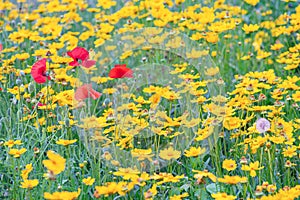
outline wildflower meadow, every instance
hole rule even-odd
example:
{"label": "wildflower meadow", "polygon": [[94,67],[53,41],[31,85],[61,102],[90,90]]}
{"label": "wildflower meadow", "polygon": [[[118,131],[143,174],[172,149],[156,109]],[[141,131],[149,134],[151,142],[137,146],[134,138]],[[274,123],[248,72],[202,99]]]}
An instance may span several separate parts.
{"label": "wildflower meadow", "polygon": [[222,200],[293,200],[300,199],[300,0],[90,0],[0,0],[0,199],[17,200],[87,200],[91,199],[162,200],[207,200],[211,199]]}

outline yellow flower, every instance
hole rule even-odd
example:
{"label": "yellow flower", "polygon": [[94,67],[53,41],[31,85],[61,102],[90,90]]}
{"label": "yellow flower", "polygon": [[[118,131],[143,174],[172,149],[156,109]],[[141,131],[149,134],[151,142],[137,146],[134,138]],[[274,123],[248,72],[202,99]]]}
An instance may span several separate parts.
{"label": "yellow flower", "polygon": [[56,144],[63,145],[63,146],[67,146],[76,142],[77,140],[78,139],[70,140],[59,139],[60,140],[56,141]]}
{"label": "yellow flower", "polygon": [[32,171],[33,167],[32,169],[32,164],[30,163],[31,164],[27,164],[24,170],[21,171],[21,176],[23,180],[29,179],[28,178],[28,174]]}
{"label": "yellow flower", "polygon": [[277,44],[271,45],[271,50],[278,50],[284,47],[284,45],[280,43],[275,43]]}
{"label": "yellow flower", "polygon": [[300,91],[296,91],[292,96],[292,97],[295,102],[299,102],[300,100]]}
{"label": "yellow flower", "polygon": [[[117,183],[115,182],[107,182],[105,186],[96,186],[95,189],[94,195],[97,199],[98,198],[102,195],[106,196],[104,197],[109,197],[107,196],[112,195],[118,193],[118,194],[123,196],[125,195],[127,191],[131,190],[133,187],[133,185],[127,185],[127,182],[121,182]],[[126,187],[129,186],[131,187]]]}
{"label": "yellow flower", "polygon": [[228,170],[226,171],[231,171],[236,169],[237,165],[235,161],[231,159],[227,159],[225,160],[224,160],[222,164],[222,168]]}
{"label": "yellow flower", "polygon": [[148,191],[144,193],[144,197],[146,200],[149,199],[153,199],[153,198],[157,193],[157,188],[156,190],[157,186],[158,185],[154,184],[153,185]]}
{"label": "yellow flower", "polygon": [[206,38],[207,42],[211,43],[215,43],[218,42],[219,39],[218,34],[213,32],[209,32],[206,36]]}
{"label": "yellow flower", "polygon": [[154,175],[150,177],[155,180],[162,180],[156,183],[159,185],[163,185],[162,184],[170,182],[175,183],[180,181],[180,179],[184,178],[184,175],[176,176],[172,175],[174,174],[168,173],[160,173],[158,174],[154,174]]}
{"label": "yellow flower", "polygon": [[179,195],[175,195],[170,197],[170,200],[180,200],[184,198],[184,197],[188,197],[189,196],[187,192],[184,193]]}
{"label": "yellow flower", "polygon": [[15,158],[19,158],[22,154],[26,152],[28,150],[25,148],[21,148],[23,149],[10,149],[9,153],[8,151],[9,154],[14,156]]}
{"label": "yellow flower", "polygon": [[256,175],[256,170],[259,170],[265,168],[262,166],[263,167],[259,167],[259,161],[257,161],[253,163],[250,163],[250,165],[244,165],[242,166],[242,170],[246,171],[250,171],[250,175],[251,177],[255,177]]}
{"label": "yellow flower", "polygon": [[132,179],[133,177],[137,177],[138,175],[139,173],[140,175],[140,171],[135,168],[119,168],[119,170],[113,173],[116,176],[122,176],[124,180]]}
{"label": "yellow flower", "polygon": [[49,150],[47,153],[49,160],[43,160],[43,165],[50,171],[55,175],[57,175],[63,171],[64,171],[65,167],[66,160],[58,154],[53,151]]}
{"label": "yellow flower", "polygon": [[206,177],[207,177],[213,181],[214,182],[216,182],[217,179],[215,175],[211,173],[206,170],[202,171],[194,170],[191,171],[198,173],[194,175],[194,178],[196,178],[198,183],[203,182],[203,178]]}
{"label": "yellow flower", "polygon": [[205,73],[204,71],[205,75],[210,76],[214,76],[219,73],[219,67],[214,67],[216,68],[212,67],[207,69],[206,69]]}
{"label": "yellow flower", "polygon": [[5,142],[4,145],[4,146],[8,146],[10,148],[14,146],[15,145],[21,145],[22,144],[21,140],[14,140],[16,141],[12,140],[9,140]]}
{"label": "yellow flower", "polygon": [[46,192],[44,193],[44,197],[45,199],[54,200],[73,200],[77,199],[80,194],[81,190],[82,189],[78,188],[78,191],[74,192],[65,191],[59,192],[55,192],[51,194],[51,193]]}
{"label": "yellow flower", "polygon": [[284,149],[283,148],[283,153],[281,153],[285,156],[283,157],[288,157],[292,158],[292,157],[297,155],[297,151],[296,153],[297,147],[295,146],[290,146],[288,147]]}
{"label": "yellow flower", "polygon": [[86,178],[85,177],[82,181],[85,185],[89,185],[89,186],[93,185],[93,184],[95,181],[95,179],[90,177]]}
{"label": "yellow flower", "polygon": [[26,179],[22,182],[21,181],[21,186],[19,187],[26,189],[31,189],[37,186],[39,182],[37,179],[30,180]]}
{"label": "yellow flower", "polygon": [[246,34],[257,31],[259,28],[260,27],[256,24],[248,24],[250,25],[244,24],[243,28],[242,28],[246,33]]}
{"label": "yellow flower", "polygon": [[196,157],[204,153],[205,153],[206,149],[205,148],[197,147],[199,148],[193,147],[192,146],[189,150],[185,150],[185,154],[183,154],[187,157]]}
{"label": "yellow flower", "polygon": [[107,9],[111,8],[111,7],[116,5],[116,1],[108,0],[105,1],[99,0],[98,1],[97,7],[102,7],[103,9]]}
{"label": "yellow flower", "polygon": [[227,193],[222,193],[220,192],[218,193],[210,195],[215,199],[218,200],[235,200],[236,198],[236,196],[225,194]]}
{"label": "yellow flower", "polygon": [[254,6],[259,3],[260,0],[244,0],[245,2],[253,6]]}
{"label": "yellow flower", "polygon": [[168,148],[160,151],[159,155],[161,158],[166,160],[177,159],[181,156],[181,152],[179,151],[173,150],[175,149],[171,146]]}
{"label": "yellow flower", "polygon": [[238,128],[242,125],[242,121],[237,117],[228,117],[223,121],[223,125],[226,129],[231,130]]}
{"label": "yellow flower", "polygon": [[152,161],[152,157],[155,155],[152,154],[152,150],[151,148],[147,149],[136,149],[136,148],[132,150],[131,153],[133,157],[137,157],[137,160],[141,161],[147,159],[150,161]]}
{"label": "yellow flower", "polygon": [[245,177],[235,176],[231,176],[225,175],[224,178],[218,178],[218,181],[224,183],[234,185],[240,183],[245,183],[247,182],[247,178]]}

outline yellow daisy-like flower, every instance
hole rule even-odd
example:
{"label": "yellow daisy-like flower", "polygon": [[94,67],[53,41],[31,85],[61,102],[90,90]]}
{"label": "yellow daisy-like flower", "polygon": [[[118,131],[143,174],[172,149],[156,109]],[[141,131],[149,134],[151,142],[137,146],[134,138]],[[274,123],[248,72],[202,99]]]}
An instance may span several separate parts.
{"label": "yellow daisy-like flower", "polygon": [[95,179],[90,177],[86,178],[85,177],[82,181],[84,184],[89,186],[93,185],[93,184],[95,181]]}
{"label": "yellow daisy-like flower", "polygon": [[21,148],[23,149],[10,149],[9,153],[8,151],[9,154],[14,156],[15,158],[19,158],[22,154],[26,152],[28,150],[25,148]]}
{"label": "yellow daisy-like flower", "polygon": [[235,161],[231,159],[227,159],[225,160],[224,160],[222,164],[222,168],[228,170],[226,171],[231,171],[236,169],[237,165]]}
{"label": "yellow daisy-like flower", "polygon": [[9,146],[7,147],[11,148],[15,145],[21,145],[22,144],[21,140],[14,140],[16,141],[12,140],[9,140],[5,142],[4,145],[5,146]]}
{"label": "yellow daisy-like flower", "polygon": [[172,146],[168,148],[160,151],[159,155],[161,158],[166,160],[177,159],[181,156],[181,152],[179,151],[174,150],[174,149]]}
{"label": "yellow daisy-like flower", "polygon": [[244,0],[245,2],[253,6],[254,6],[259,3],[260,0]]}
{"label": "yellow daisy-like flower", "polygon": [[66,160],[58,154],[53,151],[49,150],[47,153],[49,160],[43,160],[43,163],[45,167],[55,175],[56,175],[64,171],[65,167]]}
{"label": "yellow daisy-like flower", "polygon": [[247,177],[233,176],[231,176],[225,175],[224,178],[218,178],[218,181],[224,183],[234,185],[240,183],[246,183],[247,181]]}
{"label": "yellow daisy-like flower", "polygon": [[31,164],[27,164],[24,170],[21,171],[21,176],[23,180],[29,179],[28,178],[28,176],[30,172],[31,172],[33,168],[32,169],[32,164],[30,163]]}
{"label": "yellow daisy-like flower", "polygon": [[256,24],[248,24],[250,25],[244,24],[243,28],[242,28],[245,32],[246,34],[254,32],[258,30],[259,28],[260,27]]}
{"label": "yellow daisy-like flower", "polygon": [[222,193],[220,192],[218,193],[210,195],[215,199],[218,200],[235,200],[236,198],[236,196],[225,194],[227,193]]}
{"label": "yellow daisy-like flower", "polygon": [[77,140],[78,139],[70,140],[59,139],[60,140],[56,141],[56,144],[63,145],[63,146],[67,146],[76,142]]}
{"label": "yellow daisy-like flower", "polygon": [[250,171],[250,175],[251,177],[255,177],[256,175],[256,171],[265,168],[262,166],[263,167],[259,167],[259,161],[257,161],[253,163],[250,163],[250,165],[244,165],[242,166],[242,170],[246,171]]}
{"label": "yellow daisy-like flower", "polygon": [[189,150],[185,150],[185,154],[183,154],[187,157],[196,157],[204,153],[206,150],[205,148],[197,147],[199,148],[193,147],[192,146]]}
{"label": "yellow daisy-like flower", "polygon": [[179,195],[175,195],[170,197],[170,200],[180,200],[184,198],[184,197],[188,197],[189,196],[188,193],[185,192],[185,193]]}
{"label": "yellow daisy-like flower", "polygon": [[39,182],[38,179],[29,180],[27,179],[25,180],[22,182],[21,181],[21,186],[19,187],[26,189],[31,189],[37,186]]}
{"label": "yellow daisy-like flower", "polygon": [[46,192],[44,193],[44,197],[45,199],[54,200],[54,199],[57,200],[72,200],[77,199],[80,194],[81,190],[82,189],[78,188],[78,191],[72,192],[67,191],[57,192],[51,193],[53,194]]}

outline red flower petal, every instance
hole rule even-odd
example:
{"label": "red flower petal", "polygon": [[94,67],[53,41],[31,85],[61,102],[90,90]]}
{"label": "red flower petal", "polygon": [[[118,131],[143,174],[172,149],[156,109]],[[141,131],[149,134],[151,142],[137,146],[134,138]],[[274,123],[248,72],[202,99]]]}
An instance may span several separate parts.
{"label": "red flower petal", "polygon": [[90,97],[94,99],[96,99],[100,97],[101,95],[102,94],[92,89],[92,85],[90,84],[85,84],[77,88],[77,90],[75,92],[75,99],[78,101],[83,100]]}
{"label": "red flower petal", "polygon": [[72,59],[73,57],[73,61],[69,63],[69,65],[74,66],[79,66],[78,60],[81,60],[82,62],[88,59],[89,55],[89,53],[85,48],[81,47],[77,47],[75,48],[71,51],[67,52],[67,56],[68,54]]}
{"label": "red flower petal", "polygon": [[45,75],[46,71],[46,58],[42,59],[38,61],[32,66],[31,70],[31,74],[33,78],[36,81],[34,82],[41,83],[45,83],[47,79],[47,77],[50,81],[50,77]]}
{"label": "red flower petal", "polygon": [[133,78],[133,71],[129,68],[126,67],[126,64],[123,64],[119,65],[115,65],[115,66],[109,73],[109,77],[112,78],[125,78],[125,77],[129,78]]}
{"label": "red flower petal", "polygon": [[95,65],[96,63],[96,61],[92,60],[85,60],[84,62],[83,60],[82,66],[86,68],[89,68]]}
{"label": "red flower petal", "polygon": [[0,42],[0,53],[3,49],[3,46]]}

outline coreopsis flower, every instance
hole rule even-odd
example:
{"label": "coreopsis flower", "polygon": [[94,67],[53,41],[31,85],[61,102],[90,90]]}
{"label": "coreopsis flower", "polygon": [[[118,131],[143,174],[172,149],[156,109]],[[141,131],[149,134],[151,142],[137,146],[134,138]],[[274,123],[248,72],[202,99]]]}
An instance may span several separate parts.
{"label": "coreopsis flower", "polygon": [[242,28],[246,33],[246,34],[254,32],[258,30],[259,28],[260,27],[256,24],[248,24],[250,25],[244,24],[243,28]]}
{"label": "coreopsis flower", "polygon": [[21,181],[21,186],[19,187],[26,189],[31,189],[37,186],[39,182],[38,179],[28,180],[30,179],[25,179],[25,181],[24,179],[22,183]]}
{"label": "coreopsis flower", "polygon": [[48,80],[46,79],[50,80],[51,78],[46,73],[46,62],[47,60],[48,59],[44,58],[38,61],[32,66],[31,70],[31,74],[36,83],[40,83],[38,84],[44,83]]}
{"label": "coreopsis flower", "polygon": [[227,193],[223,193],[219,192],[219,193],[212,194],[211,196],[216,200],[235,200],[236,198],[236,196],[225,194]]}
{"label": "coreopsis flower", "polygon": [[140,171],[135,168],[119,168],[119,170],[113,173],[113,175],[118,176],[122,176],[124,180],[127,180],[138,176],[139,173],[140,175]]}
{"label": "coreopsis flower", "polygon": [[65,191],[57,192],[51,193],[53,194],[46,192],[44,193],[44,197],[45,199],[54,200],[73,200],[77,199],[80,194],[81,190],[79,187],[78,190],[74,192]]}
{"label": "coreopsis flower", "polygon": [[181,182],[179,181],[185,177],[183,173],[183,175],[178,175],[176,176],[170,173],[158,173],[160,174],[155,174],[151,176],[151,179],[158,180],[162,180],[156,183],[159,185],[163,185],[162,184],[171,182],[174,183]]}
{"label": "coreopsis flower", "polygon": [[131,153],[132,156],[137,158],[137,160],[142,161],[146,159],[149,159],[147,160],[152,161],[152,156],[153,158],[154,154],[152,154],[152,150],[151,148],[147,149],[138,149],[136,148],[132,150]]}
{"label": "coreopsis flower", "polygon": [[247,182],[247,178],[245,177],[235,176],[231,176],[225,175],[224,178],[218,178],[218,181],[224,183],[234,185],[240,183],[245,183]]}
{"label": "coreopsis flower", "polygon": [[56,144],[63,145],[63,146],[67,146],[76,142],[77,140],[78,139],[70,140],[59,139],[60,140],[56,141]]}
{"label": "coreopsis flower", "polygon": [[259,3],[260,0],[244,0],[245,2],[253,6],[254,6]]}
{"label": "coreopsis flower", "polygon": [[267,119],[263,118],[261,118],[257,120],[256,123],[256,130],[261,133],[264,133],[269,130],[271,125],[270,124],[270,123]]}
{"label": "coreopsis flower", "polygon": [[144,193],[144,197],[146,200],[149,199],[153,199],[153,197],[157,194],[157,190],[156,187],[157,189],[157,184],[153,184],[153,185],[148,191]]}
{"label": "coreopsis flower", "polygon": [[240,118],[236,117],[226,117],[224,121],[223,120],[223,125],[226,129],[231,130],[238,128],[242,125],[242,120]]}
{"label": "coreopsis flower", "polygon": [[29,179],[28,178],[28,176],[30,172],[31,172],[33,168],[32,169],[32,164],[30,163],[31,164],[27,164],[24,170],[21,171],[21,176],[23,180]]}
{"label": "coreopsis flower", "polygon": [[113,69],[110,70],[109,75],[110,78],[133,78],[133,71],[129,68],[126,67],[126,64],[121,64],[119,65],[115,65]]}
{"label": "coreopsis flower", "polygon": [[300,91],[296,91],[293,95],[292,93],[292,99],[296,102],[300,102]]}
{"label": "coreopsis flower", "polygon": [[57,175],[63,171],[64,171],[65,167],[66,160],[58,154],[53,151],[49,150],[47,153],[49,160],[43,160],[43,165],[51,172],[55,175]]}
{"label": "coreopsis flower", "polygon": [[92,88],[92,84],[85,84],[81,86],[76,89],[75,94],[75,98],[77,101],[81,101],[86,99],[89,98],[96,99],[100,97],[101,95],[102,94],[98,92],[93,89]]}
{"label": "coreopsis flower", "polygon": [[28,150],[25,148],[21,148],[23,149],[9,149],[11,150],[7,153],[10,155],[14,156],[15,158],[19,158],[22,154],[26,152]]}
{"label": "coreopsis flower", "polygon": [[296,166],[296,164],[291,162],[292,161],[288,160],[285,162],[285,167],[289,168],[293,166]]}
{"label": "coreopsis flower", "polygon": [[213,174],[212,173],[207,171],[208,170],[201,171],[197,170],[193,170],[191,171],[198,173],[194,175],[194,178],[196,178],[198,183],[199,183],[203,182],[203,178],[206,177],[207,177],[214,182],[218,181],[217,180],[217,177]]}
{"label": "coreopsis flower", "polygon": [[287,157],[291,158],[297,155],[297,151],[296,153],[297,147],[295,146],[288,146],[288,147],[283,149],[283,153],[281,153],[285,156],[283,157]]}
{"label": "coreopsis flower", "polygon": [[242,170],[245,171],[250,171],[250,175],[251,177],[255,177],[256,175],[256,171],[259,170],[263,169],[265,167],[261,166],[263,167],[259,167],[259,161],[255,161],[253,164],[252,162],[248,165],[242,165]]}
{"label": "coreopsis flower", "polygon": [[237,165],[235,160],[229,159],[225,159],[227,160],[224,160],[222,164],[222,168],[227,170],[228,171],[232,171],[236,169]]}
{"label": "coreopsis flower", "polygon": [[189,150],[185,150],[185,154],[183,154],[187,157],[196,157],[206,152],[206,149],[205,148],[197,147],[199,148],[193,147],[192,146]]}
{"label": "coreopsis flower", "polygon": [[84,178],[82,181],[84,184],[89,186],[93,185],[93,184],[95,181],[95,179],[90,177],[86,177],[88,178]]}
{"label": "coreopsis flower", "polygon": [[175,149],[171,146],[168,148],[160,151],[159,155],[161,158],[166,160],[177,159],[181,156],[181,152],[179,151],[173,150]]}
{"label": "coreopsis flower", "polygon": [[11,148],[15,145],[21,145],[22,144],[21,140],[14,140],[16,141],[12,140],[7,140],[9,141],[4,142],[4,146],[6,146],[10,148]]}
{"label": "coreopsis flower", "polygon": [[[109,197],[107,196],[115,194],[117,193],[122,196],[123,196],[134,187],[133,186],[127,184],[129,183],[125,182],[117,182],[119,183],[113,182],[107,182],[105,186],[95,186],[95,188],[94,197],[98,198],[102,195],[106,196],[104,197]],[[129,186],[131,187],[128,187]]]}
{"label": "coreopsis flower", "polygon": [[170,200],[180,200],[184,198],[189,196],[190,195],[186,192],[184,193],[179,195],[175,195],[170,197]]}

